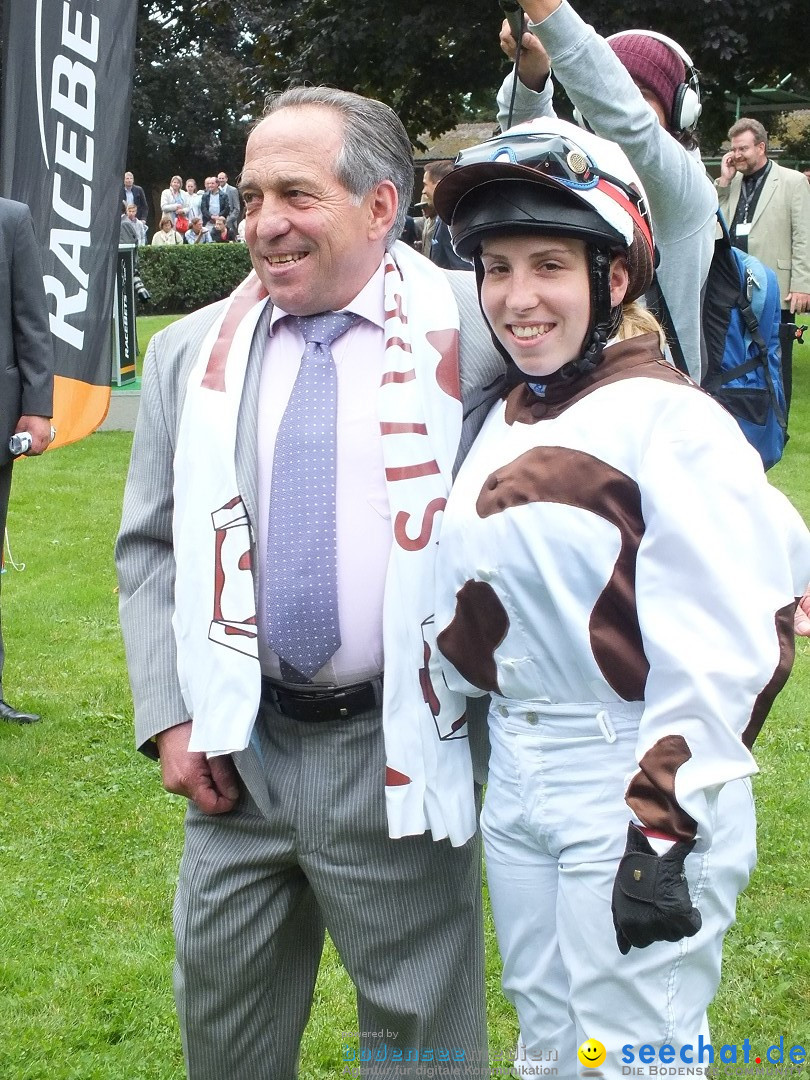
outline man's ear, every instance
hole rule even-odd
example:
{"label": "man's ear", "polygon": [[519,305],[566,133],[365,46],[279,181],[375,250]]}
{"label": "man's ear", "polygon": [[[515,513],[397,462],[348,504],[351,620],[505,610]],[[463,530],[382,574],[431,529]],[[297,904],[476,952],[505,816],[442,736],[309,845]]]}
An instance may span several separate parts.
{"label": "man's ear", "polygon": [[369,210],[369,239],[374,240],[384,240],[395,220],[398,208],[398,194],[395,186],[390,180],[383,180],[377,184],[367,196],[367,203]]}
{"label": "man's ear", "polygon": [[616,255],[612,260],[610,272],[610,285],[611,307],[615,308],[622,303],[626,294],[629,282],[629,276],[626,256],[622,255]]}

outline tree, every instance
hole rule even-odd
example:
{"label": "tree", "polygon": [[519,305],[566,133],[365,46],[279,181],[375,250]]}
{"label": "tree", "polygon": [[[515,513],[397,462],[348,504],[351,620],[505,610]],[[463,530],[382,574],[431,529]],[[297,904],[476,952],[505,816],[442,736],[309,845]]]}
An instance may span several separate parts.
{"label": "tree", "polygon": [[[286,80],[323,82],[379,96],[397,110],[415,142],[422,133],[439,134],[456,123],[474,104],[491,101],[504,69],[496,38],[501,15],[495,0],[446,0],[441,4],[412,0],[353,0],[352,4],[325,0],[283,0],[272,5],[256,43],[255,85],[265,90],[276,88]],[[746,0],[706,0],[679,5],[666,0],[575,0],[578,11],[604,34],[633,27],[653,28],[682,42],[703,74],[705,93],[704,143],[717,147],[730,122],[723,93],[744,89],[751,79],[760,85],[788,73],[806,71],[805,46],[793,0],[774,0],[764,7]],[[245,4],[258,10],[264,4]]]}
{"label": "tree", "polygon": [[213,12],[206,17],[192,0],[139,0],[139,9],[134,80],[127,166],[155,201],[173,174],[195,178],[201,188],[204,177],[222,168],[235,177],[241,166],[247,127],[253,118],[245,99],[244,75],[249,59],[250,43],[234,12],[228,21]]}
{"label": "tree", "polygon": [[[266,94],[306,81],[336,86],[383,99],[399,113],[416,147],[424,135],[437,136],[478,110],[494,117],[494,94],[506,67],[496,41],[501,15],[496,0],[340,0],[141,0],[129,162],[139,181],[163,187],[173,172],[202,175],[219,167],[238,173],[248,124],[260,114]],[[701,127],[704,148],[718,147],[732,118],[725,106],[723,91],[743,91],[752,79],[757,86],[806,69],[802,30],[793,0],[772,0],[764,7],[742,0],[705,0],[679,5],[667,0],[574,0],[578,11],[604,34],[633,27],[653,28],[680,40],[701,71],[705,104]]]}

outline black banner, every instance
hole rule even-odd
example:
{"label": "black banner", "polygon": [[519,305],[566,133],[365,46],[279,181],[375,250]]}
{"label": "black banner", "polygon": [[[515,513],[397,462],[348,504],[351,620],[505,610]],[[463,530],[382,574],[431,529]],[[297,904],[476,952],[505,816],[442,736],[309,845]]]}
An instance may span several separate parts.
{"label": "black banner", "polygon": [[2,0],[2,118],[0,128],[0,195],[29,204],[41,244],[44,276],[56,357],[55,420],[58,443],[73,441],[95,429],[105,415],[109,400],[110,366],[110,331],[120,217],[119,195],[125,163],[134,59],[137,0]]}
{"label": "black banner", "polygon": [[117,275],[113,323],[113,343],[112,376],[113,382],[119,386],[134,382],[136,378],[137,335],[136,324],[135,289],[134,281],[136,246],[127,245],[118,247]]}

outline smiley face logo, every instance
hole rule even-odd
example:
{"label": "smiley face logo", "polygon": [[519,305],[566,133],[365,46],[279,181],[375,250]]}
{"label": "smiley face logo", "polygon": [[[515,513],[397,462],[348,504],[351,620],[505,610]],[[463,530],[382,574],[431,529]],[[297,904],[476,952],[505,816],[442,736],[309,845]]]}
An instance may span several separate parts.
{"label": "smiley face logo", "polygon": [[597,1068],[604,1063],[606,1056],[606,1050],[603,1044],[597,1040],[593,1039],[589,1039],[578,1048],[578,1058],[581,1064],[587,1068]]}

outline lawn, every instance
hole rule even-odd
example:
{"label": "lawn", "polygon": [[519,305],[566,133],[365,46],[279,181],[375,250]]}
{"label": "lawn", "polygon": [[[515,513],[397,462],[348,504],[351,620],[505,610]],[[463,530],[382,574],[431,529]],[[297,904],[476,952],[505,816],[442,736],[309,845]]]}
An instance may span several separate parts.
{"label": "lawn", "polygon": [[[183,800],[161,791],[156,766],[133,752],[131,729],[132,711],[117,618],[117,596],[112,557],[131,436],[110,431],[17,467],[9,520],[11,547],[16,564],[3,578],[3,627],[9,654],[4,681],[8,697],[16,706],[42,712],[43,723],[29,728],[0,724],[0,990],[0,1079],[5,1080],[181,1080],[183,1070],[170,987],[171,947],[170,908],[180,849]],[[810,1004],[810,801],[807,796],[807,750],[810,745],[810,642],[801,640],[794,673],[757,744],[760,865],[739,909],[739,921],[728,938],[723,986],[712,1010],[714,1043],[741,1043],[747,1036],[760,1051],[784,1035],[786,1045],[807,1041]],[[330,949],[325,959],[303,1053],[302,1080],[325,1080],[342,1074],[340,1032],[355,1028],[350,982]],[[785,459],[771,475],[808,517],[810,510],[810,346],[796,349],[792,438]],[[507,1053],[517,1034],[512,1012],[500,994],[497,952],[489,929],[488,991],[493,1056]]]}

